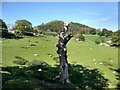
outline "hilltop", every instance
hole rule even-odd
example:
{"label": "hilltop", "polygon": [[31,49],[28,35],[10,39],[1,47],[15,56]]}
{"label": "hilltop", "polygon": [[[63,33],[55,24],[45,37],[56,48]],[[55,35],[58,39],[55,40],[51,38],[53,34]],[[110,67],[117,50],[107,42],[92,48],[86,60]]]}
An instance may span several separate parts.
{"label": "hilltop", "polygon": [[[35,27],[36,29],[45,31],[58,32],[63,28],[64,21],[58,20],[55,20],[51,21],[47,23],[42,23],[42,24]],[[95,34],[99,31],[98,30],[92,27],[82,24],[81,24],[77,22],[70,22],[69,30],[67,31],[72,32],[80,32],[84,34],[92,34],[94,30],[94,34]]]}

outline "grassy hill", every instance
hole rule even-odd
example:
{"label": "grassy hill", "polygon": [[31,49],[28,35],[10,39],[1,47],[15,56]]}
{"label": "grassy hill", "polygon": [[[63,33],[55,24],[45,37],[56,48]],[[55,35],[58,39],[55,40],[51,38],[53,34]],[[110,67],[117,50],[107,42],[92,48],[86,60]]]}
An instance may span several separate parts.
{"label": "grassy hill", "polygon": [[[88,35],[90,36],[85,36],[86,40],[86,42],[81,42],[76,41],[73,39],[69,42],[67,46],[68,52],[68,62],[70,63],[79,64],[85,66],[89,68],[96,68],[100,71],[103,72],[104,76],[109,79],[109,87],[113,88],[116,84],[117,83],[115,75],[118,74],[113,70],[118,67],[118,50],[117,48],[104,46],[96,45],[94,41],[94,40],[99,37],[95,35]],[[3,57],[2,65],[5,66],[13,66],[18,64],[14,64],[13,61],[16,59],[15,56],[19,56],[29,61],[36,60],[41,60],[46,62],[54,67],[54,66],[56,63],[57,62],[53,59],[59,56],[56,54],[57,48],[56,46],[58,38],[56,37],[48,36],[46,37],[39,37],[41,38],[35,37],[26,37],[22,39],[14,40],[16,39],[4,39],[3,42],[2,59]]]}
{"label": "grassy hill", "polygon": [[[43,22],[42,24],[35,27],[38,31],[48,31],[57,32],[57,33],[61,31],[63,28],[64,21],[58,20],[55,20],[51,21],[47,23],[44,24]],[[80,32],[86,34],[93,34],[90,32],[94,31],[95,33],[99,33],[98,32],[95,28],[82,24],[75,22],[70,22],[68,33],[69,31],[72,32]]]}

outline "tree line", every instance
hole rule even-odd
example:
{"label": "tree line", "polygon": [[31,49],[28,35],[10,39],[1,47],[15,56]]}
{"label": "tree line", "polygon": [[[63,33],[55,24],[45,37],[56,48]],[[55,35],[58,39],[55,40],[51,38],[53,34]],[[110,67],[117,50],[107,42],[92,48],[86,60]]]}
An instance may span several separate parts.
{"label": "tree line", "polygon": [[[3,38],[12,38],[16,36],[17,35],[22,35],[33,36],[41,34],[52,35],[56,36],[63,28],[64,21],[58,20],[54,20],[47,23],[43,23],[37,26],[33,27],[31,22],[27,20],[24,19],[18,20],[17,19],[13,28],[14,32],[14,34],[8,32],[8,28],[5,22],[1,19],[0,20],[0,34],[2,37]],[[114,32],[111,30],[107,30],[109,29],[104,28],[101,30],[102,29],[98,29],[91,27],[75,22],[71,22],[68,30],[68,33],[72,33],[74,37],[75,38],[76,38],[82,41],[85,41],[85,39],[83,35],[99,35],[101,37],[110,37],[110,38],[113,43],[113,45],[120,46],[120,30],[118,30]]]}

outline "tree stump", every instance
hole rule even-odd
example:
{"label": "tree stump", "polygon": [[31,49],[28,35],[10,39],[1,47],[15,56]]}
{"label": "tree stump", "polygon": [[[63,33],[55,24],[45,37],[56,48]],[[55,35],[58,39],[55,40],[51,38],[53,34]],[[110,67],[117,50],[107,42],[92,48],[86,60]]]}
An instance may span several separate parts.
{"label": "tree stump", "polygon": [[68,28],[67,26],[65,27],[64,28],[60,33],[59,36],[58,44],[56,45],[58,48],[57,53],[59,57],[60,63],[60,83],[61,81],[64,85],[64,83],[68,83],[69,81],[68,68],[67,54],[67,50],[66,45],[68,42],[73,36],[70,34],[67,36],[65,36],[66,32]]}

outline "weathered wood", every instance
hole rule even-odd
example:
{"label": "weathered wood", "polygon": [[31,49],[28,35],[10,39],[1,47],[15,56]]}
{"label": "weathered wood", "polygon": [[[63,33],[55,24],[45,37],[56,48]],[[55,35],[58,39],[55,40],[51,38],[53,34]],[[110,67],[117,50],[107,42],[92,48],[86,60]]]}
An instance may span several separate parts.
{"label": "weathered wood", "polygon": [[57,52],[59,56],[60,64],[60,80],[62,83],[66,83],[69,82],[68,68],[67,54],[67,50],[66,45],[68,42],[73,36],[70,34],[69,35],[65,37],[66,32],[68,28],[67,25],[64,29],[64,30],[61,31],[59,35],[59,37],[58,44],[56,45],[58,48]]}

